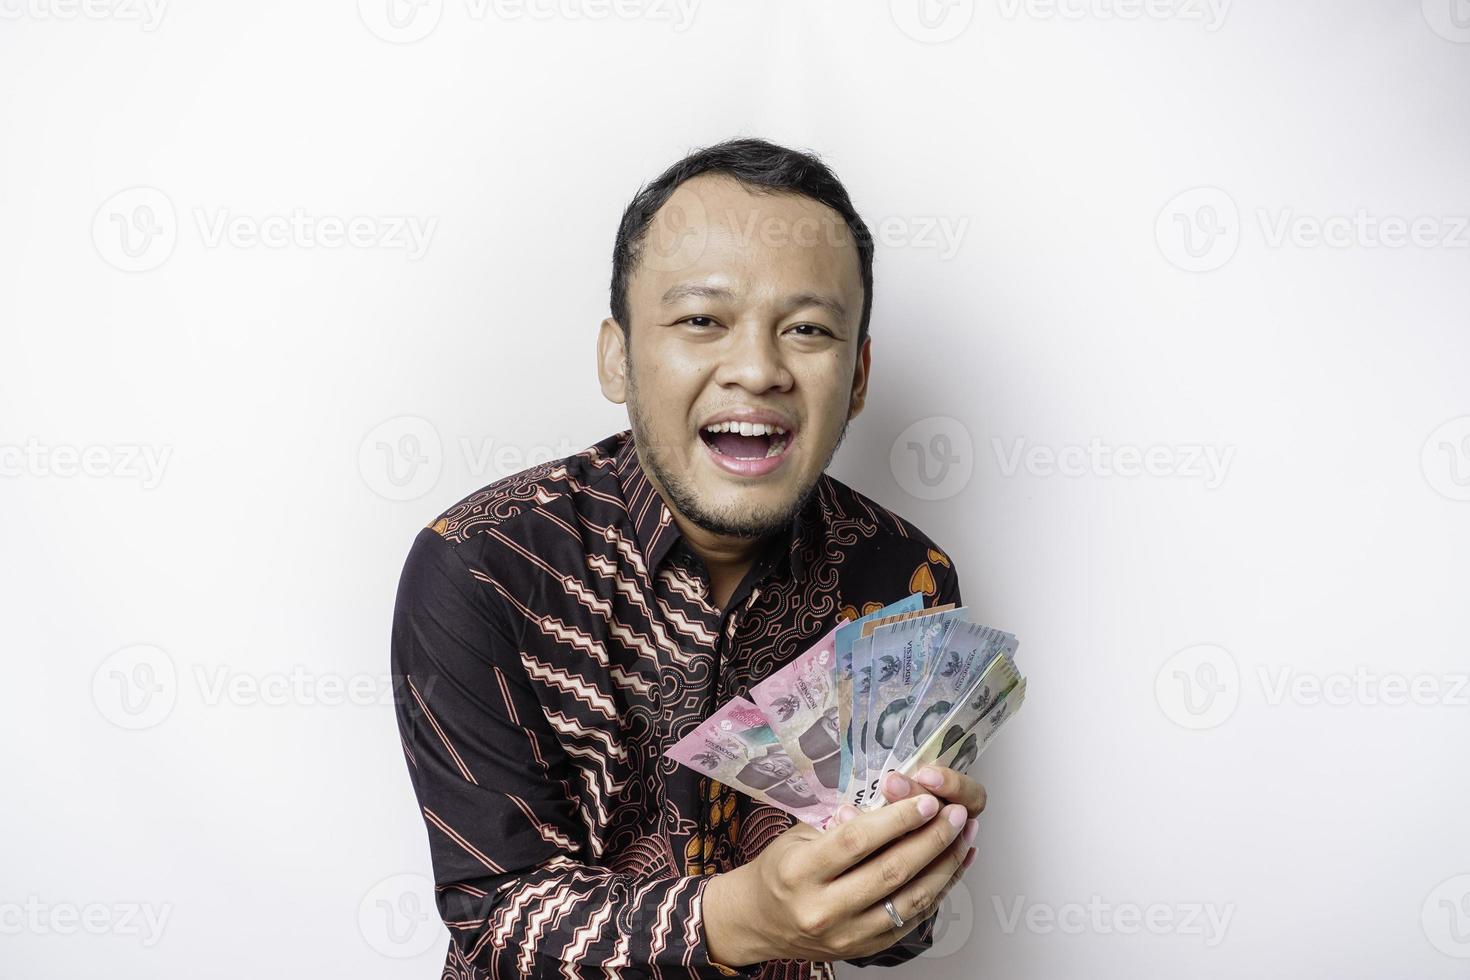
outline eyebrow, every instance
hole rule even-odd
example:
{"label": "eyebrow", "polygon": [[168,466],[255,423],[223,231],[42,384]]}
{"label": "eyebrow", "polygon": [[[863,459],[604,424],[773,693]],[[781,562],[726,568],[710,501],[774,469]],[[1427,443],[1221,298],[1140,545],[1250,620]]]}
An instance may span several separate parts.
{"label": "eyebrow", "polygon": [[[672,286],[663,294],[662,303],[667,307],[681,300],[690,298],[724,300],[734,300],[734,294],[729,290],[722,287],[696,283],[685,283]],[[847,311],[845,305],[837,299],[816,293],[804,292],[786,297],[782,307],[789,309],[797,309],[814,306],[824,309],[840,320],[847,318]]]}

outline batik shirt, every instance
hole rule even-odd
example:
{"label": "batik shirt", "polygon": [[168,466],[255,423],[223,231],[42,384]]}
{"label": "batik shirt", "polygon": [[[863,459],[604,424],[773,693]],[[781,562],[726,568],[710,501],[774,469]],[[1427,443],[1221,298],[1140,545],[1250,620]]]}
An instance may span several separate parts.
{"label": "batik shirt", "polygon": [[[796,819],[671,761],[663,753],[721,705],[789,662],[847,617],[861,616],[916,591],[931,605],[962,600],[951,559],[916,527],[825,473],[788,527],[766,539],[762,553],[723,608],[714,603],[709,576],[641,466],[630,430],[623,430],[573,455],[511,475],[459,501],[417,533],[402,571],[392,629],[392,665],[398,687],[397,718],[412,784],[427,828],[437,904],[450,936],[442,977],[754,977],[787,979],[832,976],[831,963],[776,959],[735,969],[710,961],[703,929],[703,894],[712,876],[749,862]],[[890,965],[908,960],[932,944],[933,914],[891,948],[852,963]]]}

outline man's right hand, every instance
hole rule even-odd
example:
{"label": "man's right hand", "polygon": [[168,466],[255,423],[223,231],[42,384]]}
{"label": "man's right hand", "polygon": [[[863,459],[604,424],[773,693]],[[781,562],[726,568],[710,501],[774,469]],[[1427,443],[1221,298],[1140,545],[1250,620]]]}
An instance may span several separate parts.
{"label": "man's right hand", "polygon": [[[742,966],[768,959],[836,960],[863,957],[886,949],[928,917],[963,871],[974,824],[965,833],[968,814],[963,804],[942,805],[936,797],[925,793],[852,816],[821,831],[799,822],[775,839],[751,863],[714,877],[705,889],[704,927],[710,959],[729,966]],[[897,930],[882,902],[889,897],[907,926]]]}

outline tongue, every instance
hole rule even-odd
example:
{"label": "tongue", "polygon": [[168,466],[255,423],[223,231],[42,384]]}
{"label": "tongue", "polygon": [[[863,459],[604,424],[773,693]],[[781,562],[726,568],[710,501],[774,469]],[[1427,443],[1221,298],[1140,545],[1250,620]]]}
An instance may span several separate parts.
{"label": "tongue", "polygon": [[712,435],[712,444],[716,450],[726,455],[739,458],[763,458],[769,450],[769,436],[745,436],[732,432],[723,432]]}

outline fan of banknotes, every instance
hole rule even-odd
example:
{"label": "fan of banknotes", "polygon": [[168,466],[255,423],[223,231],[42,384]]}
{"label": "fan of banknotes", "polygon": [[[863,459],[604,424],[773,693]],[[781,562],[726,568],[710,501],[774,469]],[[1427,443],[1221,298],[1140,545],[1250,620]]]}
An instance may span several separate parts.
{"label": "fan of banknotes", "polygon": [[887,802],[878,788],[881,777],[891,769],[912,777],[927,762],[966,772],[1008,718],[1021,709],[1027,685],[1014,664],[1017,641],[1013,635],[966,620],[966,609],[952,604],[923,609],[920,592],[859,618],[844,621],[786,666],[723,706],[664,754],[754,798],[785,810],[821,829],[844,802],[869,810]]}

